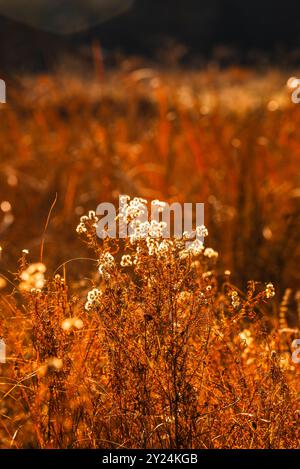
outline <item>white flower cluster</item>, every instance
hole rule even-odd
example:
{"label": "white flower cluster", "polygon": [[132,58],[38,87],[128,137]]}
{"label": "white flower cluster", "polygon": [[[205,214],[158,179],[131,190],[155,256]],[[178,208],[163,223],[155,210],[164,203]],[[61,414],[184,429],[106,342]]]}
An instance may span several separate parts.
{"label": "white flower cluster", "polygon": [[181,258],[185,258],[191,256],[189,255],[196,256],[200,254],[201,254],[204,248],[203,244],[200,240],[196,239],[196,240],[189,244],[187,248],[181,251],[179,255],[180,255]]}
{"label": "white flower cluster", "polygon": [[146,239],[147,249],[148,247],[148,252],[149,256],[152,256],[156,254],[158,250],[159,244],[159,242],[155,239],[148,237]]}
{"label": "white flower cluster", "polygon": [[102,291],[99,290],[95,288],[95,289],[92,290],[88,292],[87,299],[87,301],[85,305],[85,309],[88,311],[89,311],[94,307],[96,307],[100,305],[101,299],[103,294]]}
{"label": "white flower cluster", "polygon": [[123,255],[121,259],[121,262],[120,263],[122,267],[127,267],[131,266],[133,262],[132,263],[132,259],[130,255]]}
{"label": "white flower cluster", "polygon": [[120,197],[120,202],[122,206],[119,213],[119,218],[123,220],[127,224],[136,219],[143,216],[147,215],[147,200],[137,197],[130,201],[130,197],[128,195],[124,195]]}
{"label": "white flower cluster", "polygon": [[85,215],[80,218],[80,222],[76,229],[77,233],[82,234],[88,231],[86,226],[87,222],[93,222],[93,224],[95,227],[98,221],[98,218],[95,213],[94,211],[89,211],[88,215]]}
{"label": "white flower cluster", "polygon": [[129,237],[131,244],[135,244],[138,241],[142,239],[154,238],[155,239],[163,237],[163,233],[167,226],[167,223],[163,222],[159,222],[155,220],[151,220],[151,222],[146,221],[142,222],[139,220],[137,220],[131,223]]}
{"label": "white flower cluster", "polygon": [[152,201],[151,204],[154,207],[156,207],[158,212],[162,212],[165,207],[166,207],[166,203],[162,201],[156,199]]}
{"label": "white flower cluster", "polygon": [[208,232],[207,228],[203,225],[198,225],[195,230],[188,232],[190,231],[184,231],[183,235],[183,239],[186,240],[191,240],[195,238],[196,236],[196,239],[203,238],[207,236],[208,236]]}
{"label": "white flower cluster", "polygon": [[200,226],[197,226],[195,231],[198,238],[199,237],[203,237],[203,238],[207,236],[208,236],[208,232],[207,228],[203,225],[198,225]]}
{"label": "white flower cluster", "polygon": [[218,257],[218,252],[215,251],[211,248],[206,248],[204,251],[204,256],[205,256],[209,258],[213,258],[217,259]]}
{"label": "white flower cluster", "polygon": [[146,241],[149,256],[157,255],[159,257],[164,257],[169,254],[173,249],[174,251],[174,242],[171,240],[167,240],[165,239],[161,241],[159,241],[156,239],[147,236]]}
{"label": "white flower cluster", "polygon": [[240,300],[238,294],[238,292],[236,291],[232,291],[231,296],[231,302],[234,309],[238,309],[240,306]]}
{"label": "white flower cluster", "polygon": [[275,295],[275,289],[273,284],[272,283],[268,283],[266,286],[265,291],[266,296],[268,299],[274,297]]}
{"label": "white flower cluster", "polygon": [[107,281],[110,277],[110,275],[115,266],[115,260],[113,256],[108,252],[105,252],[100,258],[100,262],[98,270],[99,270],[100,275],[104,277]]}
{"label": "white flower cluster", "polygon": [[172,240],[165,240],[165,239],[159,243],[157,251],[158,255],[162,257],[168,255],[174,248],[174,242],[173,244]]}

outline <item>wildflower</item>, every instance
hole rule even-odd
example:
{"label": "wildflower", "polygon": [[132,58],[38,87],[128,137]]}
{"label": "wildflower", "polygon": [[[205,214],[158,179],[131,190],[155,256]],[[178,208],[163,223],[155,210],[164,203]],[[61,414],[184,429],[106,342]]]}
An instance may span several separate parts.
{"label": "wildflower", "polygon": [[163,236],[163,232],[167,226],[167,223],[165,222],[158,222],[155,220],[151,220],[151,222],[149,228],[149,236],[153,237],[154,238],[159,238]]}
{"label": "wildflower", "polygon": [[54,278],[55,281],[59,284],[63,285],[65,283],[65,279],[63,277],[62,278],[60,274],[56,274]]}
{"label": "wildflower", "polygon": [[89,219],[91,220],[95,220],[97,219],[96,214],[94,211],[89,211],[88,216]]}
{"label": "wildflower", "polygon": [[88,292],[87,299],[87,301],[85,305],[85,309],[88,311],[89,311],[94,307],[96,307],[100,305],[100,302],[103,294],[102,291],[99,290],[95,288],[95,289],[92,290]]}
{"label": "wildflower", "polygon": [[129,237],[131,244],[135,244],[138,240],[144,239],[148,236],[150,225],[148,221],[142,222],[139,220],[137,220],[131,224],[129,232]]}
{"label": "wildflower", "polygon": [[132,222],[130,227],[133,231],[129,234],[130,242],[133,244],[140,240],[148,237],[155,238],[159,238],[163,237],[163,233],[167,225],[165,222],[158,222],[152,219],[150,223],[147,221],[143,222],[137,221]]}
{"label": "wildflower", "polygon": [[157,253],[158,247],[159,246],[158,241],[150,237],[148,237],[146,238],[146,242],[148,249],[148,253],[151,257],[152,256]]}
{"label": "wildflower", "polygon": [[238,309],[240,305],[240,301],[239,298],[238,293],[237,291],[233,291],[231,294],[231,303],[233,307],[233,308]]}
{"label": "wildflower", "polygon": [[201,237],[200,238],[208,236],[208,232],[207,228],[203,225],[200,225],[196,227],[196,233],[197,237]]}
{"label": "wildflower", "polygon": [[164,256],[168,254],[171,250],[173,246],[173,244],[171,240],[163,240],[158,246],[158,247],[157,251],[160,256]]}
{"label": "wildflower", "polygon": [[275,296],[275,289],[272,283],[268,283],[266,286],[265,292],[266,296],[266,298],[271,298]]}
{"label": "wildflower", "polygon": [[110,277],[110,274],[113,269],[114,269],[115,265],[115,261],[113,256],[108,252],[107,252],[101,256],[100,261],[99,270],[98,268],[100,275],[102,275],[107,281]]}
{"label": "wildflower", "polygon": [[190,240],[194,237],[194,233],[193,232],[185,231],[184,231],[182,236],[183,240]]}
{"label": "wildflower", "polygon": [[85,215],[80,218],[80,222],[76,229],[76,232],[80,234],[84,234],[85,233],[88,231],[86,226],[88,223],[92,223],[95,228],[96,226],[96,224],[99,220],[94,211],[89,211],[88,216]]}
{"label": "wildflower", "polygon": [[87,230],[87,229],[84,224],[85,223],[79,222],[81,223],[77,226],[76,231],[78,234],[82,234],[86,232]]}
{"label": "wildflower", "polygon": [[178,251],[183,251],[185,248],[185,241],[181,238],[179,238],[175,236],[175,238],[174,242]]}
{"label": "wildflower", "polygon": [[200,240],[196,239],[187,249],[193,253],[193,255],[197,255],[201,253],[203,250],[203,244]]}
{"label": "wildflower", "polygon": [[218,257],[218,252],[215,251],[211,248],[206,248],[204,252],[204,256],[205,256],[209,258],[213,258],[217,259]]}
{"label": "wildflower", "polygon": [[123,267],[127,267],[132,265],[132,259],[130,255],[123,255],[121,261],[121,266]]}
{"label": "wildflower", "polygon": [[129,223],[134,220],[143,216],[147,215],[147,201],[144,199],[136,197],[130,201],[130,196],[122,196],[122,199],[120,199],[123,205],[120,211],[119,216],[125,223]]}
{"label": "wildflower", "polygon": [[151,203],[152,206],[157,207],[157,210],[159,213],[162,212],[166,205],[166,203],[162,201],[155,199],[157,200],[153,200]]}
{"label": "wildflower", "polygon": [[119,198],[119,200],[122,205],[126,205],[130,199],[130,196],[128,195],[120,195]]}
{"label": "wildflower", "polygon": [[187,248],[180,252],[180,257],[183,258],[187,257],[190,255],[196,256],[200,254],[203,250],[204,248],[203,244],[200,240],[196,239],[196,240],[189,244]]}
{"label": "wildflower", "polygon": [[41,293],[42,291],[41,289],[37,288],[31,288],[30,292],[33,294],[36,294],[37,295]]}
{"label": "wildflower", "polygon": [[137,246],[135,252],[133,256],[133,263],[134,265],[138,265],[141,262],[143,250],[142,250],[141,246]]}

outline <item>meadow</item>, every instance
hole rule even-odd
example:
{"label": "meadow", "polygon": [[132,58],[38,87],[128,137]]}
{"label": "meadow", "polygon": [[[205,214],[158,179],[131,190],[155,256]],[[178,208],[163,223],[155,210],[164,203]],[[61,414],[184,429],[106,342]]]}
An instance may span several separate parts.
{"label": "meadow", "polygon": [[[8,103],[0,105],[0,336],[6,341],[7,361],[0,365],[0,448],[297,448],[299,440],[299,365],[292,360],[292,341],[300,337],[299,239],[300,235],[300,135],[298,131],[300,107],[291,101],[294,74],[271,68],[261,72],[235,66],[222,71],[215,63],[201,71],[180,69],[168,70],[140,67],[126,60],[116,72],[98,69],[96,78],[64,71],[46,75],[15,77],[7,82]],[[188,250],[183,239],[162,240],[158,226],[155,237],[99,240],[95,233],[95,209],[100,202],[117,202],[120,194],[128,195],[128,205],[133,211],[152,201],[205,203],[205,246],[196,243]]]}

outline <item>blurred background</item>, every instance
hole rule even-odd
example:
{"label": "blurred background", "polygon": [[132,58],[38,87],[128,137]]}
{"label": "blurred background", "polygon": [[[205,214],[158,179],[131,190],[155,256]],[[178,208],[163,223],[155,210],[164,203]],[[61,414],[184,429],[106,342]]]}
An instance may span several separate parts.
{"label": "blurred background", "polygon": [[300,6],[297,0],[287,2],[267,0],[254,0],[247,2],[236,0],[88,0],[63,1],[51,0],[0,0],[0,70],[8,71],[14,68],[25,70],[43,69],[55,64],[67,53],[88,58],[89,52],[86,46],[97,37],[106,53],[117,50],[121,53],[142,54],[164,61],[169,54],[162,55],[162,51],[169,51],[176,43],[181,46],[176,51],[176,59],[198,64],[213,57],[225,64],[235,62],[246,63],[269,59],[291,63],[299,60],[300,33],[299,24]]}
{"label": "blurred background", "polygon": [[[103,201],[117,201],[120,193],[170,201],[205,203],[205,220],[210,232],[209,244],[220,253],[218,275],[230,268],[233,281],[244,289],[248,279],[273,282],[280,293],[292,287],[294,296],[299,288],[300,236],[300,176],[298,171],[300,154],[300,108],[290,100],[300,74],[300,3],[294,0],[288,2],[265,0],[246,2],[234,0],[0,0],[0,77],[7,83],[7,103],[0,106],[0,244],[1,248],[0,271],[11,279],[22,249],[29,249],[31,262],[40,259],[42,244],[44,260],[50,273],[56,272],[65,260],[90,257],[75,231],[80,217]],[[80,282],[91,275],[91,261],[68,262],[68,273]],[[55,199],[55,203],[47,224],[49,212]]]}

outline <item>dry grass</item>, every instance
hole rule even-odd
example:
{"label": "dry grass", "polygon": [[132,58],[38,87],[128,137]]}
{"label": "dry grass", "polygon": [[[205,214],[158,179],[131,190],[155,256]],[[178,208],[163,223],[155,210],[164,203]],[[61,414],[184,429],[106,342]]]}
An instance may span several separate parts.
{"label": "dry grass", "polygon": [[[300,185],[298,168],[300,140],[297,130],[300,117],[300,108],[290,103],[290,91],[285,85],[287,78],[275,70],[261,76],[236,68],[223,73],[212,68],[200,73],[158,73],[152,70],[111,73],[102,84],[67,77],[44,77],[22,79],[22,87],[11,88],[10,104],[1,107],[0,208],[1,279],[0,288],[0,333],[7,342],[8,360],[1,368],[0,397],[0,447],[81,448],[111,447],[162,448],[296,448],[299,440],[299,367],[291,362],[291,341],[299,335],[299,233]],[[89,221],[84,244],[75,233],[79,218],[102,201],[115,201],[120,193],[179,202],[205,202],[210,245],[220,253],[217,263],[203,252],[182,257],[182,245],[174,240],[161,252],[142,241],[133,246],[129,240],[99,242]],[[129,254],[135,264],[124,268],[120,263],[123,254]],[[109,271],[101,278],[96,267],[104,264]],[[272,281],[278,294],[272,299],[272,289],[265,284]],[[106,263],[108,251],[114,258]],[[31,252],[19,254],[24,247]]]}

